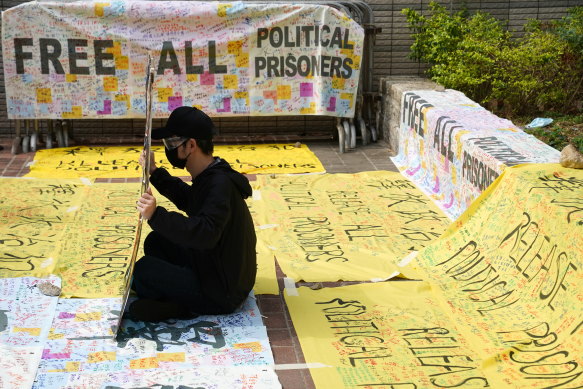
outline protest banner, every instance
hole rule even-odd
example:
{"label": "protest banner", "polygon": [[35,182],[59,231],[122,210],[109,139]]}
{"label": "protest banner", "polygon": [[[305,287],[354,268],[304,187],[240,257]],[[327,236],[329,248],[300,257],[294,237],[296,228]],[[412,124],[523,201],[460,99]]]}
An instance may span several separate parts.
{"label": "protest banner", "polygon": [[463,93],[453,90],[438,91],[426,90],[404,92],[401,107],[398,156],[391,158],[403,175],[415,182],[427,195],[431,197],[453,221],[508,167],[524,163],[558,163],[560,153],[556,150],[523,131],[508,120],[500,118],[466,97]]}
{"label": "protest banner", "polygon": [[123,295],[125,274],[129,269],[130,260],[136,238],[136,224],[137,212],[135,204],[141,190],[137,184],[125,183],[110,184],[99,183],[84,187],[84,199],[75,213],[75,222],[65,227],[61,233],[55,255],[56,263],[54,273],[60,276],[63,282],[62,297],[113,297]]}
{"label": "protest banner", "polygon": [[0,388],[27,389],[32,386],[42,354],[42,346],[46,341],[53,318],[58,297],[44,295],[37,286],[42,283],[49,283],[56,287],[60,287],[60,280],[56,277],[50,276],[43,279],[34,277],[0,278]]}
{"label": "protest banner", "polygon": [[419,253],[411,264],[432,287],[441,302],[442,308],[460,324],[460,329],[470,341],[480,345],[475,355],[481,359],[492,387],[573,388],[583,386],[582,351],[583,308],[581,292],[583,285],[583,170],[564,168],[557,164],[527,164],[507,169],[502,174],[439,239]]}
{"label": "protest banner", "polygon": [[353,281],[390,278],[400,274],[397,263],[411,252],[419,250],[441,235],[451,221],[422,192],[396,172],[379,171],[353,174],[296,175],[290,176],[257,176],[260,199],[251,201],[255,222],[261,231],[260,237],[272,251],[285,274],[298,281]]}
{"label": "protest banner", "polygon": [[85,197],[84,184],[78,180],[49,180],[14,178],[1,178],[0,187],[3,197],[0,203],[0,277],[46,276],[52,273],[57,261],[56,249],[66,225],[76,224],[75,215]]}
{"label": "protest banner", "polygon": [[[268,387],[263,385],[255,386],[252,377],[248,377],[247,386],[234,382],[232,376],[238,370],[243,371],[248,375],[255,375],[258,381],[264,375],[276,377],[272,369],[273,359],[266,331],[254,297],[250,296],[234,313],[223,315],[202,315],[192,319],[160,323],[138,322],[125,318],[115,340],[111,335],[122,303],[121,299],[61,299],[56,308],[56,313],[48,340],[43,345],[43,351],[34,388],[57,388],[66,387],[68,382],[74,382],[74,387],[92,386],[103,383],[121,385],[133,382],[147,382],[158,379],[169,384],[177,379],[183,384],[190,382],[208,382],[214,378],[215,385],[228,387]],[[225,376],[212,376],[219,367]]]}
{"label": "protest banner", "polygon": [[[27,177],[48,178],[108,178],[141,177],[141,168],[138,162],[142,148],[134,146],[109,146],[101,147],[78,146],[54,149],[45,149],[37,151]],[[214,155],[218,156],[224,159],[236,170],[244,174],[301,173],[318,173],[326,171],[320,161],[307,145],[296,146],[292,144],[259,144],[255,145],[215,145]],[[163,146],[153,146],[157,166],[164,167],[174,175],[180,176],[189,175],[185,170],[172,167],[168,161],[165,155]]]}
{"label": "protest banner", "polygon": [[139,118],[145,115],[145,80],[147,56],[152,54],[157,73],[153,93],[153,117],[166,117],[174,108],[184,105],[198,107],[212,116],[287,115],[324,115],[351,118],[354,114],[365,31],[359,24],[332,7],[310,3],[276,4],[163,1],[115,1],[108,2],[81,1],[77,2],[32,2],[21,4],[2,13],[2,42],[7,105],[9,119],[42,118],[48,119],[113,118]]}
{"label": "protest banner", "polygon": [[308,365],[316,387],[329,388],[479,388],[488,387],[489,383],[481,368],[481,361],[475,357],[479,344],[470,344],[459,330],[457,322],[443,311],[427,283],[415,281],[389,281],[389,282],[361,284],[313,291],[305,287],[299,288],[297,296],[286,295],[285,299]]}

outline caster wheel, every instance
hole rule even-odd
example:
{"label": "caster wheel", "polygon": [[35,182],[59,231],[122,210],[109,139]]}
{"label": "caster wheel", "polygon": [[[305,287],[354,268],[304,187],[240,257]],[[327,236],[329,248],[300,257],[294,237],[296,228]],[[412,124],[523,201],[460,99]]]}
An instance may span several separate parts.
{"label": "caster wheel", "polygon": [[372,142],[377,142],[378,139],[377,134],[376,128],[373,126],[371,126],[370,130],[371,132]]}
{"label": "caster wheel", "polygon": [[64,144],[63,132],[62,129],[58,128],[57,128],[56,132],[56,136],[57,142],[59,148],[65,147]]}
{"label": "caster wheel", "polygon": [[33,133],[30,138],[30,149],[32,152],[36,152],[38,145],[38,135],[37,133]]}
{"label": "caster wheel", "polygon": [[369,142],[369,133],[367,130],[366,125],[363,119],[361,118],[359,118],[357,122],[361,134],[362,142],[363,146],[366,146]]}
{"label": "caster wheel", "polygon": [[27,153],[29,152],[30,142],[30,138],[27,134],[27,136],[23,137],[22,142],[22,149],[23,153]]}
{"label": "caster wheel", "polygon": [[344,129],[345,135],[345,147],[347,150],[351,148],[353,148],[352,145],[350,126],[347,120],[343,120],[342,123]]}
{"label": "caster wheel", "polygon": [[13,140],[11,148],[11,153],[14,155],[19,153],[22,151],[21,146],[21,142],[23,140],[19,137],[17,137]]}
{"label": "caster wheel", "polygon": [[47,150],[52,148],[52,136],[49,134],[48,133],[45,137],[45,142]]}

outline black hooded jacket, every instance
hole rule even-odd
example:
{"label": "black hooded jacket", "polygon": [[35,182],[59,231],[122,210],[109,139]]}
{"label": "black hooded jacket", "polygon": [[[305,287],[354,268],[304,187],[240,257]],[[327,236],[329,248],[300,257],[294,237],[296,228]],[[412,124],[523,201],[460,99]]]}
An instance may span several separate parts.
{"label": "black hooded jacket", "polygon": [[171,176],[165,168],[158,168],[151,174],[150,181],[158,191],[189,216],[169,211],[159,205],[149,221],[151,228],[173,242],[192,250],[192,267],[198,275],[205,301],[196,303],[193,308],[201,313],[216,314],[232,312],[243,302],[254,286],[256,275],[256,237],[252,218],[244,199],[252,195],[252,189],[246,177],[231,168],[227,162],[215,157],[215,162],[194,178],[191,186],[179,178]]}

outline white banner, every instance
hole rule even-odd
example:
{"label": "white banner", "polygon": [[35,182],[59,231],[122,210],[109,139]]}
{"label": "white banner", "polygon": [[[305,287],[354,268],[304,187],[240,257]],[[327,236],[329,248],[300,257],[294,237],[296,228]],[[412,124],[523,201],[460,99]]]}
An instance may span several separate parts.
{"label": "white banner", "polygon": [[422,90],[405,92],[402,97],[399,139],[399,154],[392,159],[403,175],[415,182],[452,220],[457,219],[476,198],[503,172],[505,168],[525,163],[557,163],[561,153],[518,128],[511,121],[498,117],[468,98],[461,92],[453,90],[438,91]]}
{"label": "white banner", "polygon": [[2,12],[2,39],[8,118],[141,118],[145,116],[145,83],[147,55],[152,54],[156,71],[153,98],[153,117],[165,117],[175,108],[183,105],[196,106],[212,116],[289,115],[325,115],[343,117],[353,117],[365,33],[360,25],[334,8],[313,4],[262,4],[173,1],[29,2]]}

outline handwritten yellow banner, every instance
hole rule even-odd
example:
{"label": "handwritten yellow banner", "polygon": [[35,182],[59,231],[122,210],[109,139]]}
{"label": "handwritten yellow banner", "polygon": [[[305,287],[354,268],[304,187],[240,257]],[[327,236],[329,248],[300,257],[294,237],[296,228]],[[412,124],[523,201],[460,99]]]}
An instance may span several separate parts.
{"label": "handwritten yellow banner", "polygon": [[461,329],[471,342],[480,345],[476,350],[476,358],[482,359],[491,387],[498,388],[514,387],[525,388],[574,388],[583,386],[583,368],[581,362],[583,351],[582,334],[583,296],[583,171],[564,168],[557,164],[530,164],[507,169],[470,207],[448,230],[443,237],[422,251],[412,264],[432,286],[447,313],[455,318]]}
{"label": "handwritten yellow banner", "polygon": [[258,175],[259,194],[253,202],[254,218],[266,246],[271,248],[285,274],[297,280],[312,281],[363,280],[391,278],[402,272],[396,265],[412,251],[420,250],[439,236],[449,224],[449,219],[420,191],[411,182],[394,172],[380,171],[351,174],[331,174],[269,177]]}
{"label": "handwritten yellow banner", "polygon": [[2,195],[0,202],[0,278],[34,276],[43,277],[49,275],[53,270],[57,261],[55,248],[60,241],[64,229],[78,223],[75,217],[75,212],[80,206],[85,196],[85,186],[79,180],[50,180],[7,178],[0,178],[0,191]]}
{"label": "handwritten yellow banner", "polygon": [[0,188],[4,197],[0,205],[0,277],[45,276],[56,273],[62,280],[61,297],[107,297],[118,296],[123,293],[124,276],[127,272],[134,243],[138,217],[135,205],[139,192],[139,184],[98,184],[86,185],[77,180],[9,179],[0,179]]}
{"label": "handwritten yellow banner", "polygon": [[[93,147],[80,146],[74,147],[38,150],[27,177],[48,178],[73,178],[84,177],[88,178],[111,177],[141,177],[142,173],[141,168],[138,162],[142,147],[138,146],[131,146]],[[294,173],[317,173],[326,171],[320,161],[310,149],[305,144],[297,147],[293,144],[260,144],[256,145],[216,145],[214,155],[219,156],[229,162],[234,169],[242,173],[251,174]],[[167,160],[163,146],[155,146],[151,148],[154,151],[157,165],[165,167],[174,175],[188,175],[187,170],[173,168]]]}
{"label": "handwritten yellow banner", "polygon": [[427,283],[415,281],[393,281],[381,283],[355,285],[314,291],[304,287],[298,289],[299,296],[286,295],[285,299],[307,363],[321,366],[309,369],[317,388],[446,388],[450,387],[477,388],[488,387],[488,382],[480,367],[480,361],[475,358],[477,345],[469,344],[455,322],[441,310]]}

